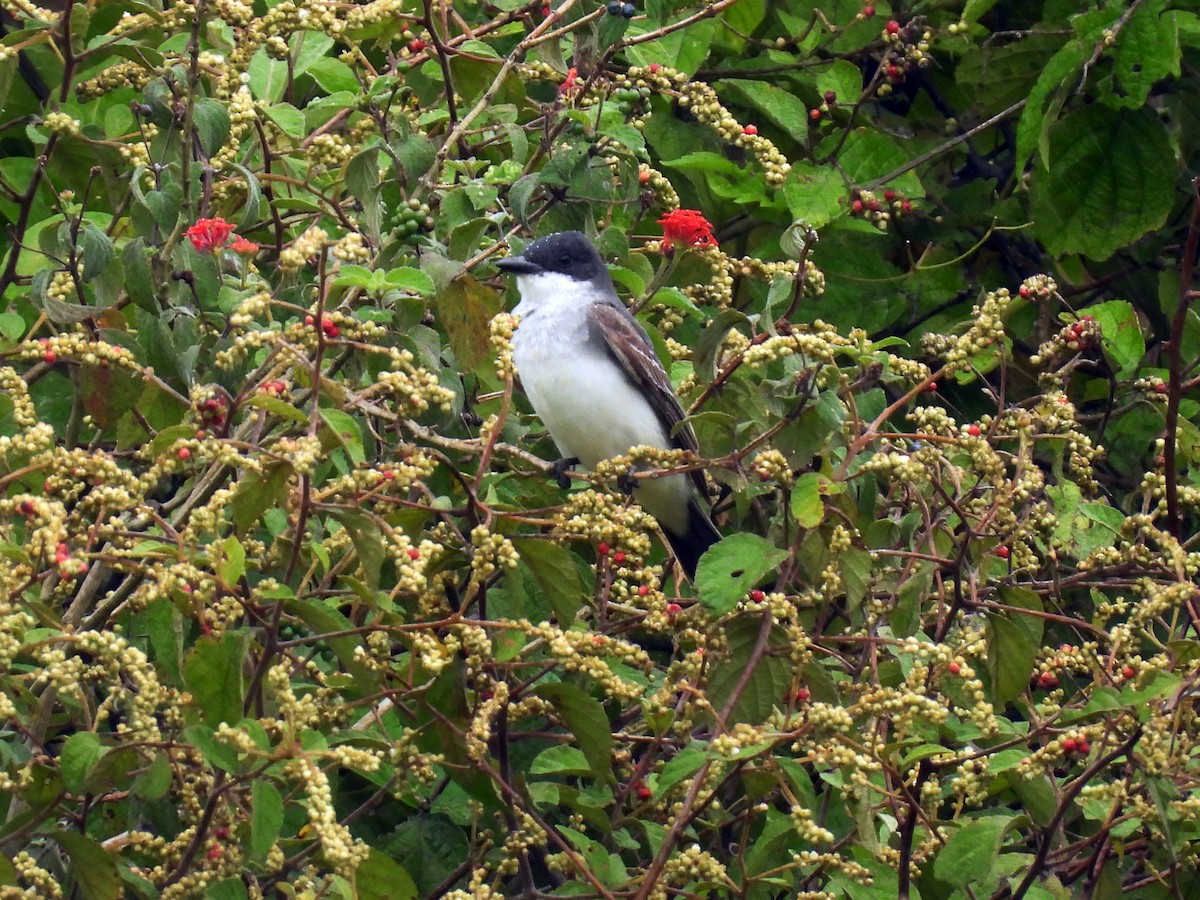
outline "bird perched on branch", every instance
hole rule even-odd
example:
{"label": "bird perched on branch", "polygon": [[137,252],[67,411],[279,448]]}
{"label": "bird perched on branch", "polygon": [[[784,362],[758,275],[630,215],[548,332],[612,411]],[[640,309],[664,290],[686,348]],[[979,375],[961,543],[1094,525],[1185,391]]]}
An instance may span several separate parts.
{"label": "bird perched on branch", "polygon": [[[593,243],[580,232],[561,232],[534,241],[519,255],[498,261],[498,267],[515,275],[521,299],[514,312],[522,318],[513,339],[514,362],[524,391],[563,456],[591,468],[601,460],[625,454],[637,445],[698,452],[698,442],[646,331],[620,301],[607,268]],[[712,522],[702,472],[643,479],[633,493],[640,505],[657,519],[677,560],[691,579],[701,555],[722,537]]]}

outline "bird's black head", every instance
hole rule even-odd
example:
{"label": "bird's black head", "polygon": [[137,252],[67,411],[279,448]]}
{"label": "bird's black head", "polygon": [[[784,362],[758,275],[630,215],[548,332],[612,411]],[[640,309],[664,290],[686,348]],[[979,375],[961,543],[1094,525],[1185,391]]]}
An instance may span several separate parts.
{"label": "bird's black head", "polygon": [[610,282],[607,268],[594,245],[584,234],[576,231],[569,231],[549,235],[530,243],[520,255],[506,258],[496,262],[499,268],[517,275],[560,274],[580,282]]}

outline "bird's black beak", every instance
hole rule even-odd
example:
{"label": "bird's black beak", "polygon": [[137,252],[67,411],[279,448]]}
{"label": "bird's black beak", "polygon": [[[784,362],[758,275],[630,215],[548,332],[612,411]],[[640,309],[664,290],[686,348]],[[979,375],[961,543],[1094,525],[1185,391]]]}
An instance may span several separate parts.
{"label": "bird's black beak", "polygon": [[496,266],[502,270],[517,275],[531,275],[540,273],[542,271],[541,267],[522,256],[518,255],[498,260]]}

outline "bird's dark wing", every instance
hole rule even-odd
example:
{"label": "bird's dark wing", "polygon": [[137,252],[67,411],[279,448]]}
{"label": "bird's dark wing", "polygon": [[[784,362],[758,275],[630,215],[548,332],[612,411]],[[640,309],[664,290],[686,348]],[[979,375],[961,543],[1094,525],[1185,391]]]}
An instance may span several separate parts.
{"label": "bird's dark wing", "polygon": [[[618,303],[597,303],[591,307],[588,318],[589,338],[598,346],[604,347],[625,373],[635,388],[648,399],[676,448],[699,454],[699,446],[691,424],[684,423],[685,413],[644,329],[628,311]],[[692,478],[701,494],[705,496],[706,490],[702,472],[694,472]]]}

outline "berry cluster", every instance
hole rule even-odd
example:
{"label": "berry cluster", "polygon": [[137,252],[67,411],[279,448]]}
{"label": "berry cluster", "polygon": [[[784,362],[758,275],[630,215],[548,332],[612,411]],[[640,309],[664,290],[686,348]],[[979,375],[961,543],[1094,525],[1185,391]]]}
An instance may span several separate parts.
{"label": "berry cluster", "polygon": [[1043,362],[1089,349],[1097,345],[1101,332],[1099,326],[1091,315],[1085,315],[1067,324],[1061,331],[1039,346],[1037,353],[1030,357],[1030,363],[1035,366],[1041,365]]}
{"label": "berry cluster", "polygon": [[905,81],[907,74],[917,68],[927,67],[930,63],[929,48],[932,35],[918,20],[913,20],[903,26],[897,20],[889,20],[882,31],[881,36],[886,48],[881,64],[886,83],[880,86],[879,93],[885,95],[890,92],[891,86]]}
{"label": "berry cluster", "polygon": [[887,230],[888,224],[893,217],[898,218],[913,213],[913,206],[903,193],[890,189],[885,189],[880,196],[873,191],[855,188],[851,193],[851,212],[853,216],[864,219],[874,224],[881,230]]}
{"label": "berry cluster", "polygon": [[632,2],[621,2],[621,0],[609,0],[606,7],[607,11],[610,15],[622,17],[626,19],[632,19],[636,14],[636,8]]}
{"label": "berry cluster", "polygon": [[394,211],[391,216],[391,224],[393,228],[393,236],[402,242],[412,243],[422,233],[432,231],[435,225],[429,205],[415,198],[407,201],[407,203]]}

